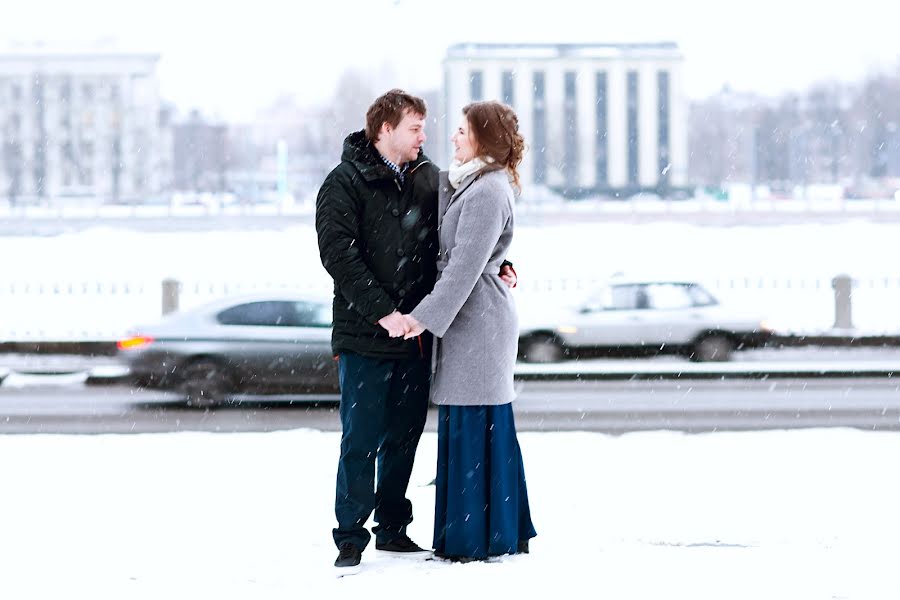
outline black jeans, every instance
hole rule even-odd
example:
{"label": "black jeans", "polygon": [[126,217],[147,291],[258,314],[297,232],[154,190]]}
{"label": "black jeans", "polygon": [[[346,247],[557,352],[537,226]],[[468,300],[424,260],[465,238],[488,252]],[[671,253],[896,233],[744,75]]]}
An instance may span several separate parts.
{"label": "black jeans", "polygon": [[369,358],[353,353],[340,353],[339,368],[341,391],[340,415],[343,430],[337,476],[335,510],[338,526],[332,531],[336,546],[349,541],[364,550],[370,539],[370,533],[363,527],[374,509],[377,526],[372,529],[378,542],[385,543],[405,534],[407,525],[412,521],[412,506],[406,495],[416,449],[424,427],[427,415],[430,379],[430,360],[429,356],[400,359]]}

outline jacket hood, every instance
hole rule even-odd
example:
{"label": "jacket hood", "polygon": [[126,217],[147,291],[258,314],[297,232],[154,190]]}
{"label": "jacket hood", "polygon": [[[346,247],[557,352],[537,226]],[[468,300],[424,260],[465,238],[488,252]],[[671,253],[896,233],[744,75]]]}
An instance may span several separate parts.
{"label": "jacket hood", "polygon": [[[381,178],[394,179],[394,173],[381,159],[379,153],[366,137],[364,129],[350,134],[344,140],[341,160],[352,163],[366,180],[371,180]],[[409,164],[410,172],[422,164],[430,161],[420,149],[417,159]]]}

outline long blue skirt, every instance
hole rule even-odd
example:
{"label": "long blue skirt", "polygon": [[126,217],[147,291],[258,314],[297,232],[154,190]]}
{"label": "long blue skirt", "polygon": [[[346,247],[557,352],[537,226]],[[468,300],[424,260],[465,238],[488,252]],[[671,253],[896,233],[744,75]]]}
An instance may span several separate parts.
{"label": "long blue skirt", "polygon": [[511,403],[498,406],[440,406],[439,411],[434,540],[433,545],[436,552],[451,557],[483,559],[492,556],[516,553],[518,542],[537,536],[531,520],[522,456],[517,439]]}

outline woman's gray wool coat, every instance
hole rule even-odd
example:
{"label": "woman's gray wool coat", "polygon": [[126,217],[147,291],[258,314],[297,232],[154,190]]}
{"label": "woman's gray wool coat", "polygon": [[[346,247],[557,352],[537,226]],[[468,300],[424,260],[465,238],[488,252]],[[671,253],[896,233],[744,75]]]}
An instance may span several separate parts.
{"label": "woman's gray wool coat", "polygon": [[483,170],[464,179],[455,192],[450,186],[446,172],[440,173],[438,218],[440,249],[438,260],[438,280],[432,292],[425,297],[410,314],[435,335],[431,400],[438,405],[499,405],[511,402],[515,396],[513,377],[518,341],[518,318],[510,289],[499,277],[500,267],[506,256],[513,237],[513,192],[507,170]]}

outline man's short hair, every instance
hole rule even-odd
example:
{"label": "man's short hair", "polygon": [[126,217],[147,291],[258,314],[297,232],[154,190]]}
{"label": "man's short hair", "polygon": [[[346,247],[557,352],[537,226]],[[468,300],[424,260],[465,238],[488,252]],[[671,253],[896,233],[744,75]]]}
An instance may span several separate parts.
{"label": "man's short hair", "polygon": [[401,89],[392,89],[376,99],[367,110],[365,133],[368,140],[374,143],[378,140],[378,135],[383,123],[387,123],[394,127],[398,126],[406,111],[425,116],[426,112],[426,104],[423,99],[409,94]]}

